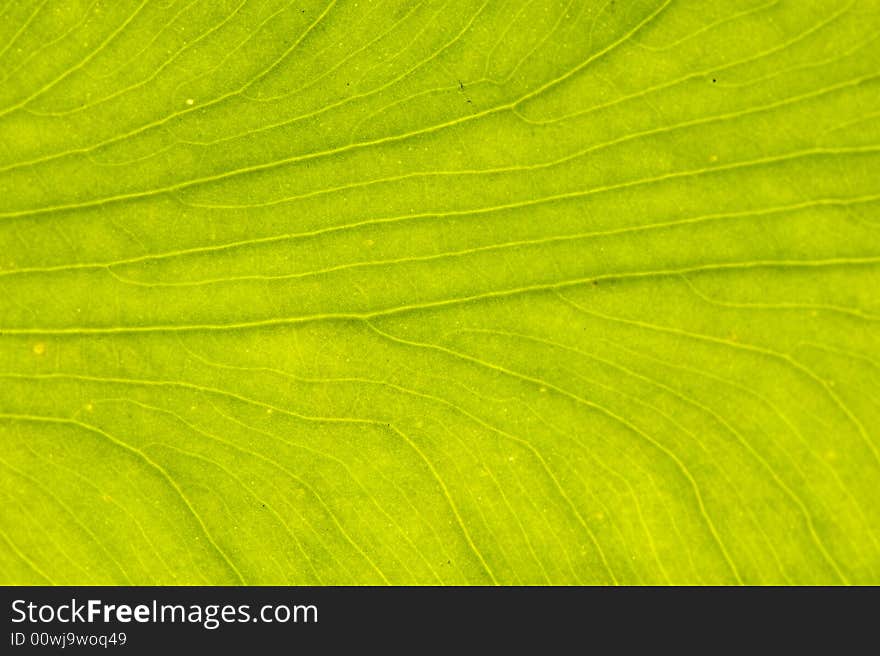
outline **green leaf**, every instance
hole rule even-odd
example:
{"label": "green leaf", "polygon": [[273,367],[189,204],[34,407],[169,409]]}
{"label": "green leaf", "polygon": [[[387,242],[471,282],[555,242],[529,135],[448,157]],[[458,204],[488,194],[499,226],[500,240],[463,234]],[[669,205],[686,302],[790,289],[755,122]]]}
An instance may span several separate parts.
{"label": "green leaf", "polygon": [[341,2],[12,0],[0,18],[0,584],[807,584],[880,583],[880,213],[880,4],[873,0],[452,0]]}

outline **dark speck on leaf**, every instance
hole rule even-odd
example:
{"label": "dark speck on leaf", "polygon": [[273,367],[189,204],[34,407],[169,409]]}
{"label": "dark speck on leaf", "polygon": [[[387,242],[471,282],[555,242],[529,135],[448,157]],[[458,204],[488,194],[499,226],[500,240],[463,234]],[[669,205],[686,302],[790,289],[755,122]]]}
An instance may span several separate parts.
{"label": "dark speck on leaf", "polygon": [[714,77],[712,80],[713,83],[716,83],[717,81],[716,77],[715,79]]}

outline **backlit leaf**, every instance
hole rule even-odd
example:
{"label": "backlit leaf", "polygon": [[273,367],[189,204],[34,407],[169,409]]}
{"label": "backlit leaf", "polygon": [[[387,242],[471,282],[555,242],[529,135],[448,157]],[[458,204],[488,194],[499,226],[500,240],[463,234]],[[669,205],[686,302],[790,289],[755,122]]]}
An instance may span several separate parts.
{"label": "backlit leaf", "polygon": [[256,1],[12,0],[0,13],[0,584],[118,584],[786,584],[880,583],[880,213],[880,3],[874,0],[590,0]]}

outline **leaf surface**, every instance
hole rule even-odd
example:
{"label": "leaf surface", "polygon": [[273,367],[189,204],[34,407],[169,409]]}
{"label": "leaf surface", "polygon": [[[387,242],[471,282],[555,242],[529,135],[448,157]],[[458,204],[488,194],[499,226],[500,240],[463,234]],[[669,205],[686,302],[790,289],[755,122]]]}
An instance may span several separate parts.
{"label": "leaf surface", "polygon": [[880,330],[880,157],[880,4],[874,0],[526,0],[114,2],[6,2],[0,28],[0,584],[824,584],[880,582]]}

